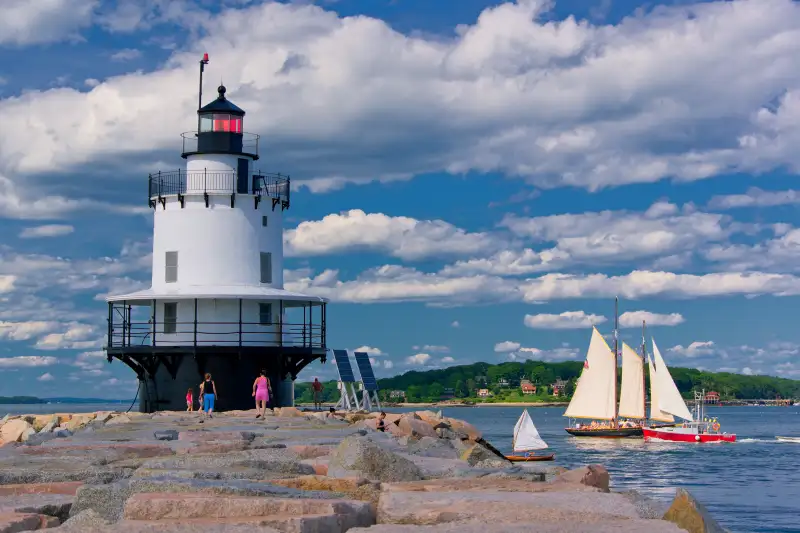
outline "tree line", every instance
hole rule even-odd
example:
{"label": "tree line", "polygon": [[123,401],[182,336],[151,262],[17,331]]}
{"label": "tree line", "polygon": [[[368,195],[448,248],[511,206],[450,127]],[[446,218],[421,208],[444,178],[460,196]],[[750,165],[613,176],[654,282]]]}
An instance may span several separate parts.
{"label": "tree line", "polygon": [[[583,361],[569,361],[553,363],[538,361],[496,363],[478,363],[425,371],[410,371],[400,375],[378,380],[382,401],[390,401],[389,393],[395,390],[405,392],[407,402],[431,402],[440,400],[446,391],[461,399],[477,399],[477,391],[482,388],[489,389],[493,395],[488,401],[551,401],[557,399],[564,400],[570,397],[583,367]],[[708,372],[689,368],[670,367],[670,372],[678,388],[685,398],[691,398],[694,390],[717,391],[722,400],[751,399],[800,398],[800,381],[768,376],[758,376]],[[309,403],[313,401],[313,395],[309,383],[297,383],[295,390],[296,402]],[[336,402],[339,397],[336,381],[323,383],[322,402]],[[537,394],[522,397],[519,387],[521,379],[526,379],[537,386]],[[567,382],[565,395],[559,398],[551,396],[551,386],[558,378]],[[645,371],[646,388],[649,392],[649,377]],[[510,385],[505,387],[499,384],[504,380]]]}

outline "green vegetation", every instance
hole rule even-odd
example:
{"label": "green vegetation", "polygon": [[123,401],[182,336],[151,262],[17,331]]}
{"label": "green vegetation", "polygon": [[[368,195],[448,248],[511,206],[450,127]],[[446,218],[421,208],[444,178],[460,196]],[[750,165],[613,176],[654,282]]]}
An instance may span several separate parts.
{"label": "green vegetation", "polygon": [[0,397],[0,404],[39,404],[46,403],[46,401],[39,398],[27,396],[15,396],[11,397]]}
{"label": "green vegetation", "polygon": [[[583,362],[573,361],[554,363],[535,361],[496,364],[478,363],[422,372],[412,371],[393,377],[379,380],[381,401],[391,401],[389,394],[392,390],[405,391],[407,402],[434,402],[451,396],[465,401],[496,402],[544,402],[569,400],[583,366]],[[727,373],[715,373],[685,368],[669,368],[679,389],[686,398],[691,398],[693,390],[718,391],[722,400],[749,399],[800,398],[800,381],[768,376],[749,376]],[[296,400],[302,403],[313,403],[313,397],[309,383],[296,383]],[[335,402],[340,397],[335,382],[326,382],[320,399],[324,402]],[[521,379],[527,379],[537,386],[537,395],[522,395],[519,387]],[[550,386],[559,379],[566,381],[565,396],[559,397],[552,396]],[[494,395],[485,399],[476,397],[479,388],[487,388]],[[649,379],[646,386],[649,391]]]}

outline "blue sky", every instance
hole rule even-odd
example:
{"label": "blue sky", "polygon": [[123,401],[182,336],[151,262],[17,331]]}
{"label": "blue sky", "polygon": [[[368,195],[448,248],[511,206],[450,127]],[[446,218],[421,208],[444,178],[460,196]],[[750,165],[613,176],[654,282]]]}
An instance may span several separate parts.
{"label": "blue sky", "polygon": [[[262,170],[291,174],[295,188],[285,225],[286,288],[329,297],[329,346],[370,349],[379,375],[479,361],[583,359],[592,323],[611,333],[614,295],[620,295],[624,339],[638,346],[640,321],[645,317],[669,365],[800,378],[800,335],[793,326],[800,288],[800,192],[796,185],[800,139],[800,3],[787,0],[739,0],[726,2],[516,1],[339,0],[295,2],[155,0],[55,0],[48,5],[12,0],[0,25],[0,276],[0,395],[131,397],[136,381],[126,366],[104,360],[105,296],[149,286],[152,220],[145,193],[148,172],[180,168],[180,134],[195,125],[197,61],[205,51],[211,56],[204,88],[209,99],[219,81],[226,83],[229,98],[248,112],[244,129],[262,135]],[[332,366],[316,363],[299,378],[332,377]]]}

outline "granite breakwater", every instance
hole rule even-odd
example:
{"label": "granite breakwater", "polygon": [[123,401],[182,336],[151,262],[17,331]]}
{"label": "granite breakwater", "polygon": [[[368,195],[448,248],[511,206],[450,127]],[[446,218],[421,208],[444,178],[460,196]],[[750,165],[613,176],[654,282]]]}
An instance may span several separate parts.
{"label": "granite breakwater", "polygon": [[0,424],[0,533],[50,529],[55,532],[180,532],[333,533],[456,532],[460,533],[541,532],[711,532],[724,531],[689,493],[680,489],[670,507],[633,492],[613,492],[607,469],[597,464],[568,471],[553,464],[511,464],[493,450],[478,430],[465,422],[428,411],[387,416],[387,432],[375,431],[375,414],[313,413],[283,407],[257,420],[254,411],[225,412],[204,421],[198,413],[164,412],[153,414],[102,412],[98,413],[6,416]]}

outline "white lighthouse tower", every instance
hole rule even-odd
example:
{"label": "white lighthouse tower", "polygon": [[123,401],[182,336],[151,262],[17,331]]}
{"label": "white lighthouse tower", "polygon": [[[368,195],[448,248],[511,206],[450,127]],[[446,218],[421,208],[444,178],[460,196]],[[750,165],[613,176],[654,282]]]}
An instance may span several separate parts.
{"label": "white lighthouse tower", "polygon": [[[196,391],[204,373],[211,373],[217,385],[221,410],[252,408],[251,385],[262,368],[269,374],[276,406],[293,405],[293,382],[300,370],[316,358],[326,359],[325,299],[283,290],[283,211],[290,207],[290,177],[259,171],[259,136],[243,132],[245,112],[227,99],[225,86],[219,86],[217,99],[198,110],[198,130],[182,134],[185,169],[154,173],[149,176],[149,206],[154,209],[152,280],[150,289],[108,298],[108,360],[119,359],[135,371],[140,382],[140,411],[147,412],[185,408],[185,392],[192,386]],[[200,86],[202,92],[202,75],[208,56],[200,62]]]}

